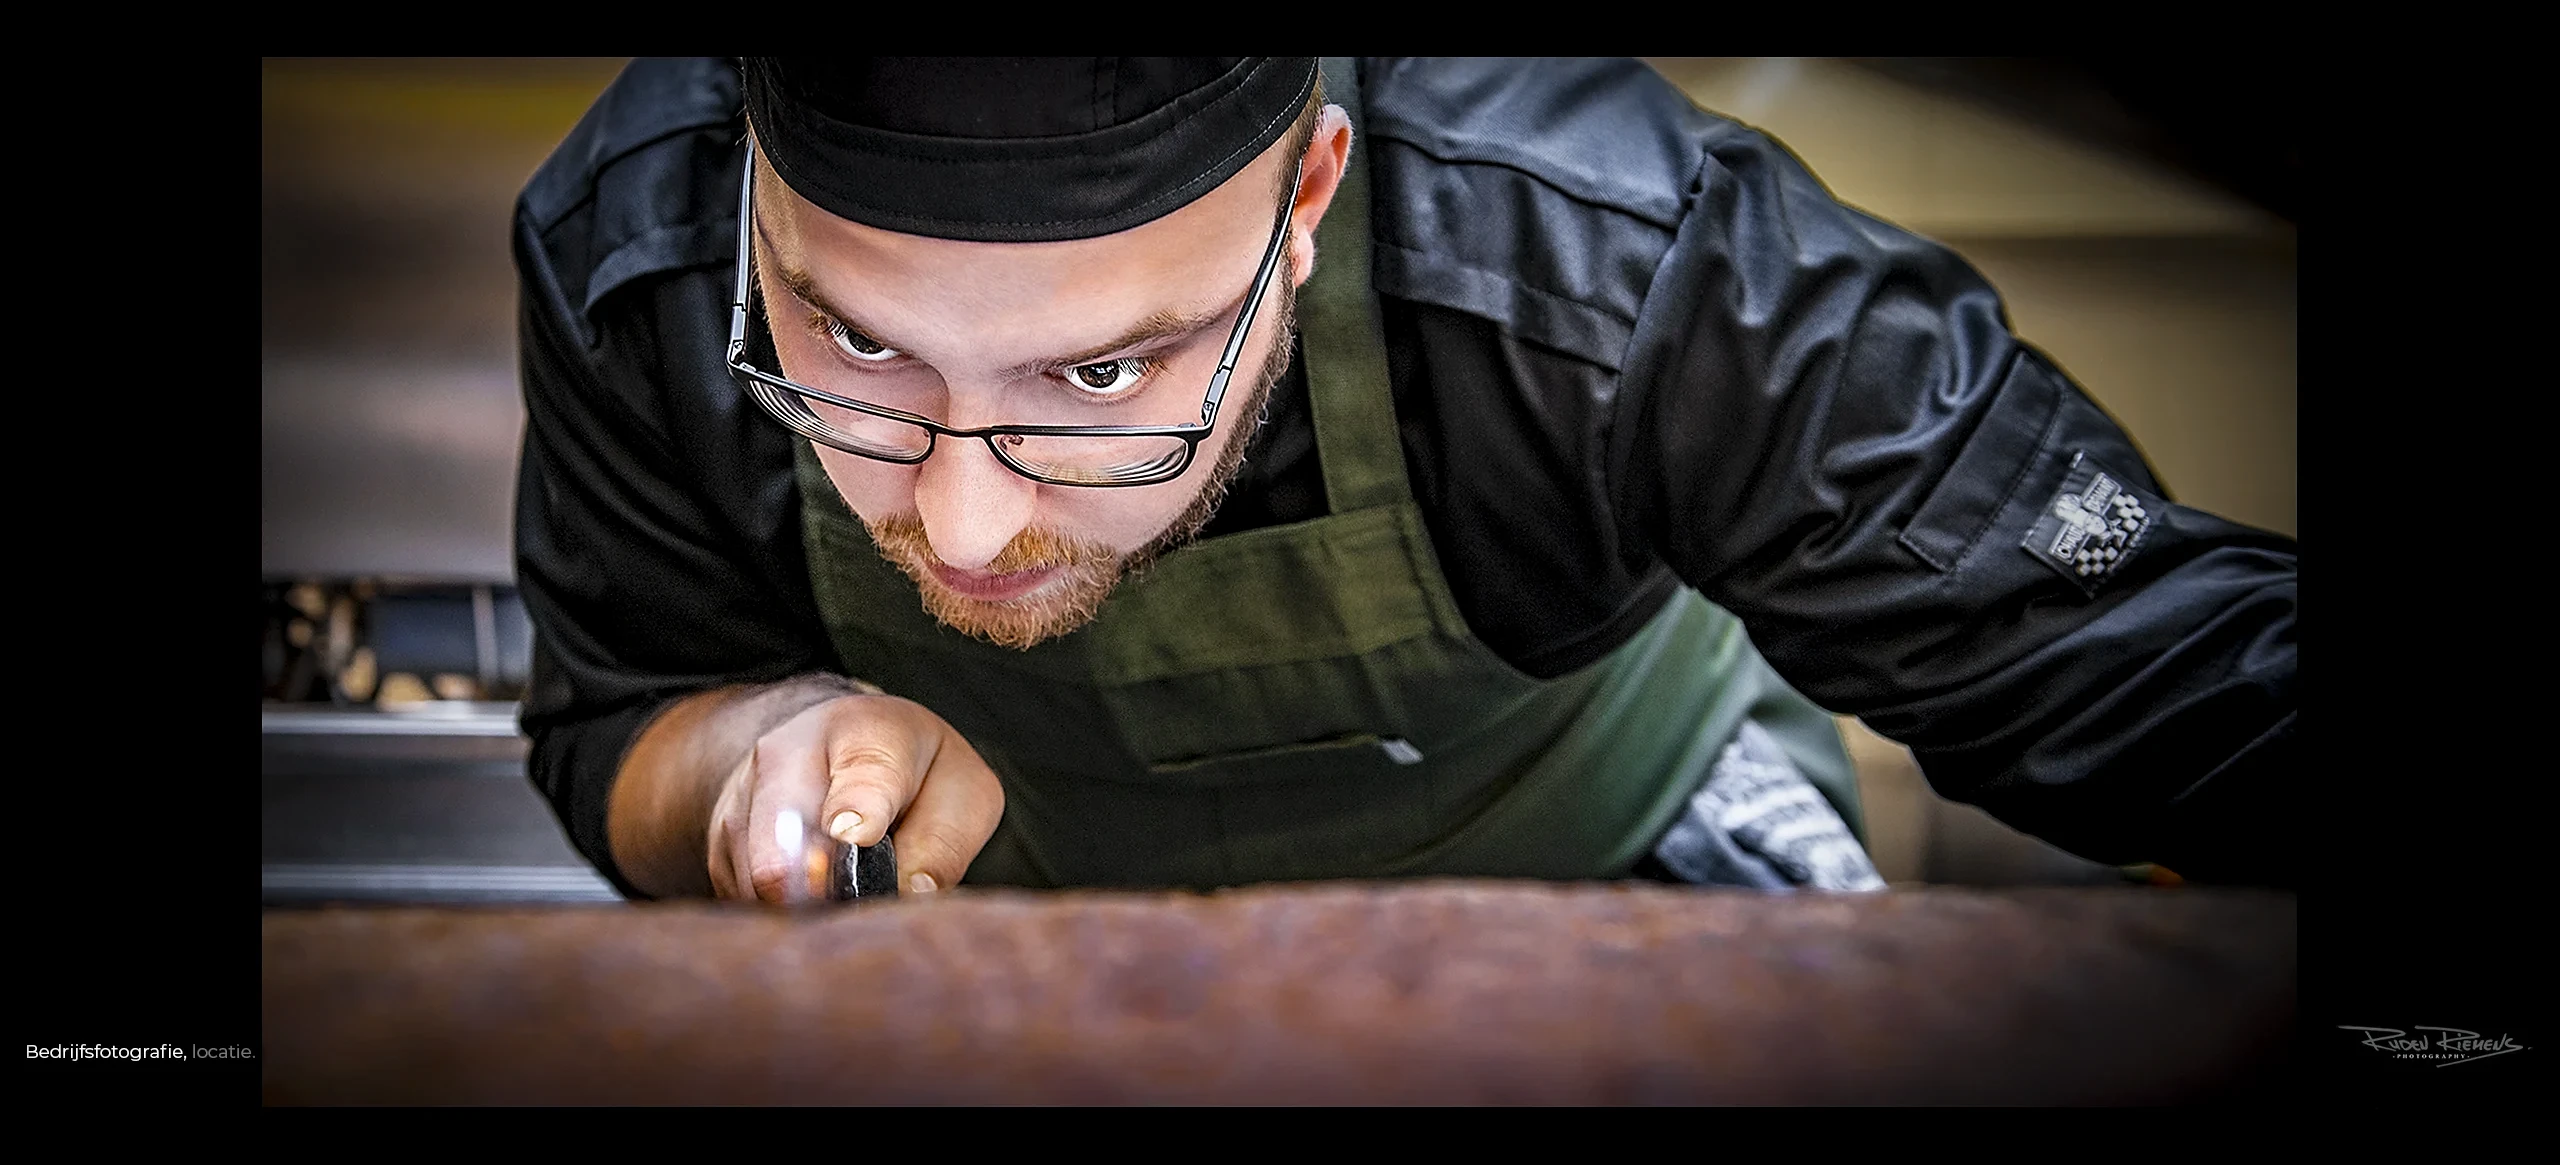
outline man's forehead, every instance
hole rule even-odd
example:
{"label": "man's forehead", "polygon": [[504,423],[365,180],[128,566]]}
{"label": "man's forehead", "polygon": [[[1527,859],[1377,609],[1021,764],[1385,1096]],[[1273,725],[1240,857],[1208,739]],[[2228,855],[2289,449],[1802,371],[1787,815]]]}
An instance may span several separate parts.
{"label": "man's forehead", "polygon": [[1254,269],[1276,226],[1274,218],[1238,215],[1214,201],[1144,227],[1094,239],[1031,243],[994,243],[928,238],[845,221],[799,198],[772,173],[759,166],[754,228],[774,277],[810,305],[890,346],[925,345],[924,337],[895,334],[963,329],[983,334],[989,321],[1009,321],[1001,347],[1028,344],[1039,350],[1010,353],[1005,359],[1035,360],[1090,354],[1113,346],[1187,333],[1230,316],[1250,286]]}

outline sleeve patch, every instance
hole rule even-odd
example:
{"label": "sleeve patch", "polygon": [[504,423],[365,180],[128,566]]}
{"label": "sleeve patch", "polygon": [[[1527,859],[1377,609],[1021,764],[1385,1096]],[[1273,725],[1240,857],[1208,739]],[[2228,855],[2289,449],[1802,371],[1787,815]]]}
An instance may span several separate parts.
{"label": "sleeve patch", "polygon": [[2136,553],[2157,515],[2165,509],[2165,502],[2128,484],[2121,476],[2105,470],[2083,452],[2075,454],[2062,488],[2043,509],[2022,543],[2022,548],[2092,596]]}

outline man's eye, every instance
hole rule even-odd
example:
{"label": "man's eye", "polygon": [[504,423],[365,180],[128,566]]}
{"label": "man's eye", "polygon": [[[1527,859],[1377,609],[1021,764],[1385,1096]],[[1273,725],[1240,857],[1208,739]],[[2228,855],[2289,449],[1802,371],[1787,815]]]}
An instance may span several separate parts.
{"label": "man's eye", "polygon": [[829,336],[840,350],[854,359],[869,362],[884,362],[895,358],[901,354],[844,325],[840,321],[828,320],[826,326]]}
{"label": "man's eye", "polygon": [[1142,357],[1117,360],[1076,366],[1067,371],[1067,380],[1076,387],[1090,394],[1101,396],[1118,395],[1136,386],[1150,369],[1152,362]]}

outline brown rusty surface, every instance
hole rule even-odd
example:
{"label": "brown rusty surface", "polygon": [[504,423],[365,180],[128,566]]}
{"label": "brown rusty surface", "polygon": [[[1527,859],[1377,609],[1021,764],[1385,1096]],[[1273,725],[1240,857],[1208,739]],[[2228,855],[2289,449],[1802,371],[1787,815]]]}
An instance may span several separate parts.
{"label": "brown rusty surface", "polygon": [[1637,885],[1443,882],[1258,888],[1212,895],[979,892],[797,916],[706,905],[512,911],[356,910],[269,913],[263,921],[264,1090],[271,1103],[1975,1103],[2137,1102],[2191,1098],[2271,1078],[2293,1026],[2296,910],[2291,895],[2178,889],[1948,890],[1789,897]]}

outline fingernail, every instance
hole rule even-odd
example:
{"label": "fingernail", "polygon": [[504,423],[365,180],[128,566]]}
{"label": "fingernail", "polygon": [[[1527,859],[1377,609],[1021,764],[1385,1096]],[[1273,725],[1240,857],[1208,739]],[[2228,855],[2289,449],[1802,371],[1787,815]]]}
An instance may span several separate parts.
{"label": "fingernail", "polygon": [[938,888],[935,880],[928,872],[918,872],[910,877],[910,888],[914,893],[927,894],[935,892]]}
{"label": "fingernail", "polygon": [[829,828],[830,835],[839,841],[851,844],[855,832],[862,823],[862,818],[858,813],[848,810],[839,813],[833,818]]}

